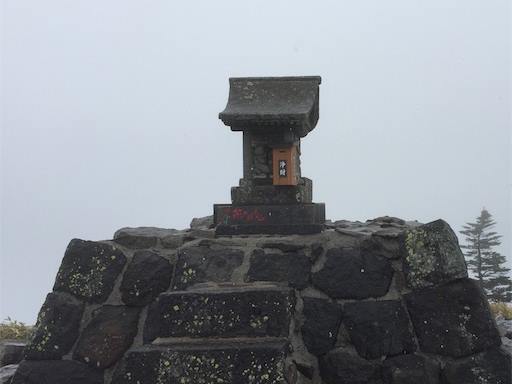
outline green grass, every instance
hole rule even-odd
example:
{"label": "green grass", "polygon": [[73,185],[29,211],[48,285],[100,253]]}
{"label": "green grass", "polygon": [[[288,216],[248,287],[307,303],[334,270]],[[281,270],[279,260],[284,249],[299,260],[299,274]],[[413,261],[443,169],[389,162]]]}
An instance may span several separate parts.
{"label": "green grass", "polygon": [[33,327],[27,325],[22,322],[19,322],[8,317],[8,318],[0,323],[0,340],[21,340],[25,341],[30,339],[31,334],[33,330]]}

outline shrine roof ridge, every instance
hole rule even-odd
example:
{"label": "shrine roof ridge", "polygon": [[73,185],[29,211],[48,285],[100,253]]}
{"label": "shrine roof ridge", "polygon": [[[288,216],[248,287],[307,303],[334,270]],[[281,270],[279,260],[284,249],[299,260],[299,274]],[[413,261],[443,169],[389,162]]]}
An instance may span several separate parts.
{"label": "shrine roof ridge", "polygon": [[321,81],[321,76],[309,76],[289,77],[241,77],[229,78],[230,90],[228,102],[225,109],[219,114],[219,118],[234,131],[267,128],[290,128],[300,137],[306,136],[315,126],[318,120],[319,85]]}

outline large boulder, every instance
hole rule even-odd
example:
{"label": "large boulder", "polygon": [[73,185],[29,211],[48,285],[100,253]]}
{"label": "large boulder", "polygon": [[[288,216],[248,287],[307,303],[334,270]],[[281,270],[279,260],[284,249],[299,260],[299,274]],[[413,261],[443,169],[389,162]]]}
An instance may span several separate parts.
{"label": "large boulder", "polygon": [[403,237],[404,270],[409,287],[416,289],[436,285],[453,280],[467,277],[467,269],[463,253],[460,249],[456,235],[447,223],[442,220],[438,220],[406,231]]}
{"label": "large boulder", "polygon": [[341,305],[326,299],[310,297],[303,297],[303,312],[304,322],[301,328],[302,337],[305,345],[310,353],[318,356],[327,352],[333,348],[335,344],[342,317]]}
{"label": "large boulder", "polygon": [[18,364],[22,360],[24,355],[23,353],[26,343],[21,341],[13,340],[4,340],[0,342],[0,367],[8,365]]}
{"label": "large boulder", "polygon": [[177,263],[175,269],[175,276],[173,286],[174,289],[184,289],[197,283],[212,282],[218,283],[230,281],[233,271],[242,264],[244,256],[244,252],[240,250],[229,248],[211,248],[204,246],[191,246],[180,249]]}
{"label": "large boulder", "polygon": [[459,360],[447,362],[442,374],[444,384],[480,384],[484,383],[495,384],[508,384],[512,383],[512,371],[511,356],[499,348],[495,348],[477,355],[471,356],[467,358]]}
{"label": "large boulder", "polygon": [[322,380],[327,384],[381,384],[381,366],[379,362],[369,361],[342,349],[334,349],[319,359],[319,363]]}
{"label": "large boulder", "polygon": [[98,303],[104,302],[110,294],[117,278],[126,263],[126,258],[122,251],[115,246],[107,243],[88,241],[73,239],[67,247],[62,263],[58,272],[54,288],[55,291],[61,291],[70,293],[81,299],[89,302]]}
{"label": "large boulder", "polygon": [[80,323],[84,307],[83,303],[72,296],[68,294],[60,292],[48,293],[44,303],[39,313],[32,339],[25,349],[25,357],[29,360],[56,360],[61,358],[70,351],[79,334]]}
{"label": "large boulder", "polygon": [[393,270],[390,261],[385,257],[376,255],[372,253],[366,253],[357,248],[332,248],[327,251],[325,263],[321,269],[312,275],[312,280],[313,284],[333,298],[340,299],[363,299],[371,297],[380,297],[386,294],[390,285],[393,275]]}
{"label": "large boulder", "polygon": [[497,329],[487,301],[477,282],[469,279],[462,279],[445,285],[413,292],[405,296],[408,308],[421,349],[424,352],[455,357],[467,356],[501,344],[500,336]]}
{"label": "large boulder", "polygon": [[299,289],[303,289],[308,285],[311,267],[311,260],[302,252],[272,253],[266,253],[262,250],[258,249],[253,252],[250,258],[250,265],[246,279],[247,282],[261,281],[282,282]]}
{"label": "large boulder", "polygon": [[24,361],[19,365],[11,384],[104,384],[102,372],[91,368],[79,362],[70,360],[54,360],[52,361]]}
{"label": "large boulder", "polygon": [[158,294],[166,290],[170,285],[172,274],[172,267],[168,260],[151,251],[146,250],[136,251],[133,258],[124,274],[120,289],[121,291],[123,302],[128,305],[137,306],[145,306],[155,300]]}
{"label": "large boulder", "polygon": [[130,347],[137,332],[139,314],[140,310],[136,307],[116,306],[106,305],[95,311],[90,322],[82,332],[73,355],[74,359],[84,362],[93,367],[102,369],[110,367],[120,359],[126,350]]}
{"label": "large boulder", "polygon": [[414,337],[411,330],[412,328],[407,313],[399,300],[387,300],[385,301],[369,301],[349,303],[344,306],[344,318],[343,320],[351,340],[361,357],[368,359],[374,359],[383,356],[390,356],[414,352],[416,348]]}

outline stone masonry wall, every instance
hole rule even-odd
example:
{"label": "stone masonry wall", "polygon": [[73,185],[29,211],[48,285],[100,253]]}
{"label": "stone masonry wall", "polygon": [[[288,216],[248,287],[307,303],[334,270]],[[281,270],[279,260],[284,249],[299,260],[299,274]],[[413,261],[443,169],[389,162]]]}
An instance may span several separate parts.
{"label": "stone masonry wall", "polygon": [[38,316],[37,329],[13,380],[13,384],[177,383],[296,384],[300,383],[351,384],[439,384],[511,384],[511,358],[504,350],[487,302],[476,282],[467,278],[466,266],[455,235],[449,226],[442,220],[423,225],[384,216],[364,223],[343,221],[329,223],[325,232],[316,235],[215,237],[208,220],[194,221],[191,229],[181,231],[150,228],[128,228],[119,230],[111,241],[72,240],[67,249],[52,292],[48,294]]}

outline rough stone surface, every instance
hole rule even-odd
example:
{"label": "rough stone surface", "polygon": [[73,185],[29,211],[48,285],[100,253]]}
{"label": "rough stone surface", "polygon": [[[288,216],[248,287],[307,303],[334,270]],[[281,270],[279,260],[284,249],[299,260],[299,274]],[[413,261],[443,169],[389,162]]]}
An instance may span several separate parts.
{"label": "rough stone surface", "polygon": [[325,353],[334,347],[341,321],[342,313],[341,306],[338,304],[325,299],[319,298],[303,297],[303,310],[304,322],[301,328],[302,336],[305,345],[310,353],[318,356]]}
{"label": "rough stone surface", "polygon": [[116,247],[106,243],[88,241],[73,239],[68,246],[58,273],[54,287],[54,291],[61,291],[68,292],[84,300],[97,303],[105,301],[111,292],[116,279],[126,263],[126,256]]}
{"label": "rough stone surface", "polygon": [[169,262],[155,253],[147,250],[142,250],[135,253],[133,258],[124,274],[121,286],[122,301],[128,305],[139,306],[145,306],[152,302],[161,292],[166,290],[170,285],[172,274],[172,268]]}
{"label": "rough stone surface", "polygon": [[235,269],[239,267],[242,263],[244,255],[242,251],[228,248],[220,249],[211,249],[207,247],[197,246],[180,249],[178,260],[175,270],[174,289],[184,289],[194,284],[206,282],[215,282],[217,283],[229,281]]}
{"label": "rough stone surface", "polygon": [[20,364],[12,381],[12,384],[103,384],[103,373],[99,371],[92,369],[81,363],[70,360],[55,360],[53,361],[24,361]]}
{"label": "rough stone surface", "polygon": [[250,261],[250,266],[246,280],[247,282],[260,281],[282,282],[287,283],[291,286],[298,289],[302,289],[308,286],[311,267],[311,261],[303,252],[278,254],[279,253],[266,253],[261,250],[257,250],[252,253]]}
{"label": "rough stone surface", "polygon": [[414,289],[426,287],[461,278],[467,277],[467,269],[463,253],[460,249],[456,235],[447,223],[442,220],[438,220],[433,222],[423,225],[405,232],[403,241],[404,255],[404,270],[408,285]]}
{"label": "rough stone surface", "polygon": [[361,357],[368,359],[374,359],[383,356],[391,356],[406,353],[414,352],[416,348],[407,314],[400,301],[387,301],[370,301],[353,303],[349,303],[344,306],[344,323],[349,334],[351,340]]}
{"label": "rough stone surface", "polygon": [[33,336],[30,342],[25,349],[25,357],[29,360],[55,360],[60,358],[69,352],[79,334],[79,330],[80,322],[84,307],[83,303],[66,293],[54,292],[56,293],[49,293],[39,313],[38,318]]}
{"label": "rough stone surface", "polygon": [[124,353],[130,346],[137,332],[137,326],[140,309],[132,307],[106,305],[95,311],[91,320],[81,335],[73,355],[74,360],[82,361],[93,367],[102,369],[113,365]]}
{"label": "rough stone surface", "polygon": [[139,227],[133,228],[128,227],[118,230],[114,235],[114,240],[115,242],[128,248],[137,249],[151,248],[157,245],[159,239],[177,233],[178,231],[174,229],[164,229],[152,227]]}
{"label": "rough stone surface", "polygon": [[476,282],[469,279],[462,279],[446,285],[414,292],[405,296],[407,305],[420,345],[421,350],[425,352],[458,357],[469,355],[500,344],[500,337],[486,299]]}
{"label": "rough stone surface", "polygon": [[287,187],[276,188],[272,185],[256,185],[246,182],[242,179],[240,182],[240,187],[233,187],[231,190],[232,203],[236,205],[267,204],[283,204],[306,203],[312,203],[312,180],[305,178],[301,178],[297,186],[285,186]]}
{"label": "rough stone surface", "polygon": [[14,340],[4,340],[0,342],[0,367],[8,365],[18,364],[22,360],[24,356],[23,351],[27,343]]}
{"label": "rough stone surface", "polygon": [[249,337],[288,337],[295,301],[293,290],[270,286],[257,286],[255,287],[229,288],[212,290],[184,291],[170,292],[160,295],[157,302],[150,308],[145,327],[145,341],[149,342],[158,337],[207,337],[224,338],[244,336]]}
{"label": "rough stone surface", "polygon": [[10,365],[1,366],[0,369],[0,383],[5,384],[11,384],[16,371],[19,365],[15,364],[8,364]]}
{"label": "rough stone surface", "polygon": [[440,368],[438,363],[424,356],[409,354],[391,358],[384,361],[383,366],[383,378],[385,384],[440,384]]}
{"label": "rough stone surface", "polygon": [[191,383],[258,384],[286,384],[285,371],[285,358],[287,354],[287,344],[282,342],[261,343],[204,344],[157,347],[130,352],[127,357],[123,369],[117,372],[113,380],[113,384],[130,384]]}
{"label": "rough stone surface", "polygon": [[480,354],[456,361],[451,361],[447,363],[443,371],[443,384],[508,384],[512,383],[512,371],[511,356],[498,348],[495,348]]}
{"label": "rough stone surface", "polygon": [[213,224],[213,214],[209,216],[198,218],[193,218],[190,224],[190,228],[195,229],[206,229],[210,228]]}
{"label": "rough stone surface", "polygon": [[312,275],[313,284],[333,298],[350,299],[360,299],[384,296],[387,292],[390,285],[393,274],[391,264],[387,258],[363,253],[359,249],[349,248],[332,248],[327,251],[325,264],[322,269]]}
{"label": "rough stone surface", "polygon": [[345,351],[342,349],[336,349],[331,351],[319,359],[320,370],[323,381],[327,384],[381,384],[381,367],[379,363],[374,362],[363,359],[358,356]]}

